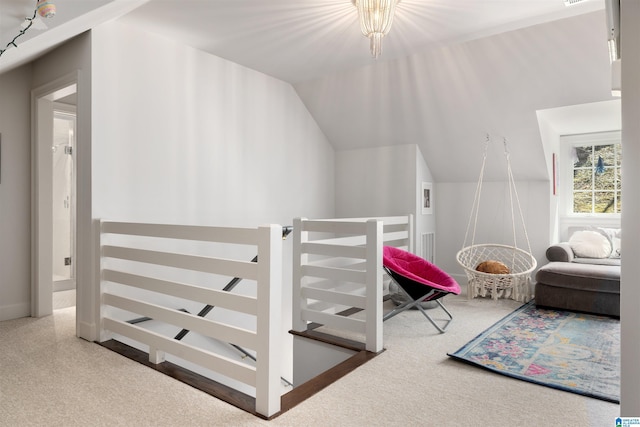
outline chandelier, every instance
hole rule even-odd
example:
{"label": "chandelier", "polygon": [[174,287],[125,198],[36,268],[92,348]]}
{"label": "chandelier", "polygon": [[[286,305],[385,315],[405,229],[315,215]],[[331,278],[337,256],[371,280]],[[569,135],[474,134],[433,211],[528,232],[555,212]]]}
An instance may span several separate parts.
{"label": "chandelier", "polygon": [[382,39],[390,30],[393,20],[396,5],[400,0],[352,0],[358,11],[360,25],[362,33],[370,39],[370,45],[371,53],[374,58],[378,58],[381,52],[381,47]]}

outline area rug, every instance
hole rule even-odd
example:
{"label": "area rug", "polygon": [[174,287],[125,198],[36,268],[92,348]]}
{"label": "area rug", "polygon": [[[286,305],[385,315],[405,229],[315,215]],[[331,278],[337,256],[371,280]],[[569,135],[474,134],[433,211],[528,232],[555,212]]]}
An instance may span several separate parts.
{"label": "area rug", "polygon": [[492,326],[454,353],[447,354],[454,358],[503,375],[550,387],[612,402],[619,403],[620,363],[620,333],[619,320],[607,317],[547,309],[537,309],[533,301],[522,306]]}

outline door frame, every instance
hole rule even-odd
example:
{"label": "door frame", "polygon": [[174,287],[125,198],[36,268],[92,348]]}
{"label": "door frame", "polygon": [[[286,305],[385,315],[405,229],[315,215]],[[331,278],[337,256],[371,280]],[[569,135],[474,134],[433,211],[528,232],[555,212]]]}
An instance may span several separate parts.
{"label": "door frame", "polygon": [[[77,259],[76,248],[77,244],[76,239],[76,171],[75,158],[77,130],[77,109],[76,105],[61,103],[53,101],[53,112],[54,118],[62,116],[68,116],[73,123],[73,142],[71,146],[71,154],[69,154],[72,158],[71,162],[70,193],[69,207],[70,213],[70,232],[69,236],[70,242],[70,256],[72,261],[70,267],[70,278],[64,281],[64,284],[61,290],[76,289],[76,263]],[[56,289],[56,283],[54,280],[53,292],[61,289]],[[51,184],[56,185],[55,177]]]}
{"label": "door frame", "polygon": [[[53,313],[53,288],[52,265],[53,252],[52,245],[53,228],[52,211],[52,165],[51,146],[53,127],[53,102],[73,93],[77,93],[79,76],[77,72],[73,72],[32,90],[31,95],[31,139],[32,177],[31,200],[32,204],[31,213],[32,230],[31,247],[31,268],[32,272],[31,283],[31,317],[43,317]],[[77,211],[73,216],[77,218]]]}

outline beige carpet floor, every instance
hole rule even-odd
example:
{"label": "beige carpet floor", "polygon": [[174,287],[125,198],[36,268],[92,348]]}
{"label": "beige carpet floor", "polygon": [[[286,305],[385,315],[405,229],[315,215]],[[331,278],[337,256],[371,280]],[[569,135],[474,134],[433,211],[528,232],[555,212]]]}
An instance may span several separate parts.
{"label": "beige carpet floor", "polygon": [[[513,301],[468,300],[463,296],[445,298],[445,302],[455,318],[446,334],[440,334],[415,311],[405,312],[385,322],[384,340],[387,351],[301,404],[271,421],[264,421],[99,346],[74,337],[75,311],[73,307],[57,310],[53,316],[39,319],[25,318],[0,323],[0,426],[247,426],[260,425],[283,426],[549,426],[613,426],[619,411],[618,405],[501,376],[453,360],[445,354],[454,351],[521,304]],[[436,317],[441,317],[435,309],[428,311]]]}

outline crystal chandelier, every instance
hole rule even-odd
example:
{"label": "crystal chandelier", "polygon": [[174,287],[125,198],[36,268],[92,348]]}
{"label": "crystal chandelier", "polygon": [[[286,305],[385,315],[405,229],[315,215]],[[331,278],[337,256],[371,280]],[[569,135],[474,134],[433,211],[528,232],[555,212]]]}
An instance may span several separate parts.
{"label": "crystal chandelier", "polygon": [[382,39],[390,30],[393,20],[396,5],[400,0],[352,0],[358,11],[360,25],[362,33],[370,39],[370,47],[373,58],[378,58],[381,52],[381,47]]}

